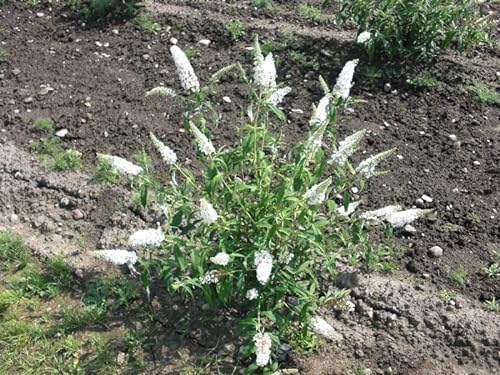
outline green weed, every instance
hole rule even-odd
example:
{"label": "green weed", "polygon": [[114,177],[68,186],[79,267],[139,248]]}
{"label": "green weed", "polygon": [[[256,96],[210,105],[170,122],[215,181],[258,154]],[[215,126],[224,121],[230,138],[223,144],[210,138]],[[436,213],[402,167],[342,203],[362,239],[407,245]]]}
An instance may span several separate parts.
{"label": "green weed", "polygon": [[20,267],[24,267],[27,263],[29,259],[28,251],[21,238],[12,232],[8,230],[2,230],[0,233],[0,254],[1,268],[6,269],[12,266]]}
{"label": "green weed", "polygon": [[241,21],[240,20],[232,19],[226,25],[226,31],[231,40],[234,42],[238,41],[244,36],[246,28],[245,24]]}
{"label": "green weed", "polygon": [[500,94],[495,90],[489,87],[483,83],[476,82],[472,89],[475,94],[477,99],[480,103],[487,104],[500,104]]}
{"label": "green weed", "polygon": [[465,288],[467,280],[467,274],[465,269],[461,266],[458,267],[450,271],[449,276],[450,280],[457,284],[463,288]]}
{"label": "green weed", "polygon": [[54,130],[54,123],[52,119],[47,117],[40,117],[35,120],[35,121],[33,125],[33,128],[38,131],[47,133],[51,134]]}
{"label": "green weed", "polygon": [[60,140],[56,137],[49,137],[48,139],[42,140],[36,145],[36,148],[48,168],[58,171],[76,170],[81,168],[83,164],[80,153],[73,149],[64,149]]}
{"label": "green weed", "polygon": [[107,160],[100,158],[97,165],[94,175],[94,179],[100,184],[107,185],[113,184],[119,181],[121,177],[120,173],[110,164]]}
{"label": "green weed", "polygon": [[436,86],[440,83],[439,82],[431,73],[427,71],[424,71],[419,74],[413,79],[406,81],[411,85],[416,87],[425,88],[431,88]]}
{"label": "green weed", "polygon": [[488,300],[482,303],[483,308],[489,311],[500,313],[500,304],[494,297],[490,300]]}
{"label": "green weed", "polygon": [[139,30],[146,31],[152,33],[156,33],[160,31],[161,27],[159,23],[154,21],[153,20],[150,15],[146,14],[143,14],[138,16],[134,19],[134,23]]}
{"label": "green weed", "polygon": [[305,4],[299,4],[296,9],[297,13],[302,17],[307,19],[308,20],[313,22],[317,22],[321,20],[321,9]]}
{"label": "green weed", "polygon": [[[8,52],[6,48],[0,47],[0,63],[3,63],[7,61],[8,57]],[[0,1],[0,6],[2,5]]]}

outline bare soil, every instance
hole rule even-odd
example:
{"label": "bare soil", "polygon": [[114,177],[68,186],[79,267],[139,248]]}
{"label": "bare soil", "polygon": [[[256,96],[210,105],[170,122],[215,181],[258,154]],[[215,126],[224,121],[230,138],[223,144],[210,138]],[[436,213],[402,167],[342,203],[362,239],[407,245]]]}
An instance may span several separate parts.
{"label": "bare soil", "polygon": [[[273,42],[280,78],[294,89],[283,105],[289,121],[285,134],[290,145],[307,133],[311,103],[322,97],[317,75],[321,74],[332,85],[345,61],[361,57],[352,94],[356,99],[341,117],[337,132],[340,138],[362,128],[370,131],[363,149],[372,154],[396,146],[398,155],[383,166],[390,173],[371,182],[363,194],[363,210],[395,203],[410,207],[425,193],[433,199],[424,206],[435,208],[435,217],[415,223],[416,234],[396,232],[394,240],[401,252],[398,271],[393,275],[361,274],[359,285],[352,285],[357,311],[339,316],[330,310],[323,313],[345,338],[341,343],[325,343],[317,354],[293,355],[291,364],[307,374],[347,374],[358,368],[371,368],[377,374],[391,367],[396,374],[498,374],[500,351],[498,338],[499,314],[482,310],[480,302],[500,297],[499,283],[487,279],[482,268],[492,263],[500,249],[500,120],[499,104],[481,104],[470,87],[481,81],[498,91],[499,50],[481,46],[462,54],[446,53],[430,65],[397,65],[384,61],[376,62],[382,76],[370,80],[363,74],[368,64],[362,51],[353,42],[353,32],[339,30],[327,15],[316,26],[296,15],[294,2],[275,2],[281,6],[278,12],[255,10],[247,1],[229,5],[219,1],[177,1],[146,3],[146,10],[154,14],[163,31],[153,35],[139,30],[130,22],[110,22],[100,26],[84,25],[72,10],[55,2],[52,8],[34,8],[15,0],[0,8],[0,41],[9,53],[7,61],[0,65],[0,226],[12,228],[23,235],[31,248],[42,255],[64,254],[75,268],[88,271],[101,267],[85,253],[98,248],[123,245],[131,230],[155,225],[160,212],[139,210],[131,203],[129,189],[123,184],[104,189],[91,179],[96,152],[129,157],[143,148],[152,153],[148,137],[150,130],[166,140],[184,162],[195,158],[190,136],[182,130],[182,108],[169,101],[146,100],[143,93],[158,85],[178,88],[175,68],[168,51],[170,37],[178,38],[180,47],[193,52],[192,62],[202,81],[218,69],[238,60],[248,67],[251,61],[247,50],[256,32],[264,44]],[[80,150],[88,167],[80,172],[57,173],[48,171],[35,156],[34,145],[41,136],[31,128],[34,120],[41,115],[53,118],[57,129],[68,129],[63,145]],[[231,145],[237,138],[234,122],[245,102],[240,87],[228,78],[211,97],[223,118],[213,133],[213,143]],[[246,36],[234,44],[226,35],[224,23],[236,17],[247,24]],[[415,87],[405,82],[425,69],[439,81],[435,87]],[[455,306],[445,305],[438,297],[443,288],[456,292]],[[445,251],[440,259],[428,257],[428,248],[438,245]],[[453,272],[464,269],[465,286],[453,281]],[[164,369],[173,358],[153,356]],[[77,208],[84,217],[75,221],[72,213]],[[208,47],[198,43],[204,38],[212,41]],[[284,45],[282,41],[294,34],[293,40]],[[383,87],[386,83],[392,84],[388,93]],[[221,100],[229,95],[231,104]],[[490,5],[495,12],[499,5]]]}

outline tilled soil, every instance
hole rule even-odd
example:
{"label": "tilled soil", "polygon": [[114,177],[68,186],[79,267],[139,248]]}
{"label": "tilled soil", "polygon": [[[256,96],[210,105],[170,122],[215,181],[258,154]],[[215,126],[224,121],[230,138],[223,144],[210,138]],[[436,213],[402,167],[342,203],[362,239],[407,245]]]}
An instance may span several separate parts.
{"label": "tilled soil", "polygon": [[[282,2],[280,12],[256,11],[246,1],[233,5],[217,2],[176,1],[146,5],[163,27],[161,33],[150,34],[137,30],[131,22],[105,24],[99,27],[82,24],[71,10],[54,4],[54,9],[30,7],[15,1],[0,8],[0,40],[9,53],[7,62],[0,65],[0,225],[12,227],[27,237],[30,246],[44,255],[59,253],[67,254],[77,269],[97,267],[84,253],[97,248],[123,245],[131,229],[154,226],[160,215],[154,210],[144,212],[135,208],[125,185],[104,189],[92,181],[90,168],[82,173],[50,173],[35,159],[33,145],[41,136],[32,130],[33,120],[42,115],[54,119],[57,129],[68,129],[63,143],[80,151],[87,164],[94,165],[96,152],[129,157],[143,148],[152,151],[147,134],[151,131],[165,139],[185,163],[195,158],[190,137],[182,128],[182,107],[172,101],[146,100],[143,93],[160,84],[178,89],[177,77],[168,50],[170,38],[175,37],[183,50],[191,49],[193,66],[203,82],[218,69],[239,60],[247,68],[252,61],[247,50],[255,34],[274,49],[280,79],[295,90],[285,99],[284,110],[287,115],[286,139],[290,144],[307,134],[311,103],[322,97],[317,77],[320,73],[332,86],[343,64],[349,59],[361,57],[352,94],[356,100],[340,118],[338,133],[340,138],[362,128],[370,130],[363,147],[369,155],[397,146],[397,156],[383,165],[389,174],[371,181],[361,195],[364,210],[395,203],[411,208],[424,193],[433,199],[422,206],[436,209],[433,217],[416,222],[414,234],[395,232],[395,243],[401,251],[400,271],[394,276],[366,275],[353,291],[356,302],[355,314],[337,317],[325,310],[328,319],[345,337],[341,344],[324,345],[318,355],[294,356],[303,371],[310,374],[344,374],[359,366],[380,370],[390,367],[400,374],[493,374],[499,363],[498,316],[482,310],[479,302],[500,296],[498,282],[489,282],[481,268],[492,263],[500,249],[499,201],[500,147],[499,106],[479,103],[470,87],[479,80],[498,91],[499,51],[481,46],[462,55],[445,54],[430,66],[402,66],[402,75],[394,75],[395,65],[380,62],[381,77],[370,80],[364,74],[367,64],[362,51],[352,43],[353,33],[339,30],[326,15],[317,26],[295,15],[293,2]],[[219,146],[232,144],[238,138],[234,125],[240,107],[245,109],[244,92],[232,79],[226,79],[211,97],[222,117],[218,127],[213,130],[213,142]],[[247,24],[246,36],[239,42],[231,43],[224,29],[226,20],[238,18]],[[426,68],[439,81],[436,87],[415,88],[405,81]],[[445,288],[458,294],[456,308],[442,303],[437,296]],[[465,287],[451,280],[455,270],[465,271]],[[427,251],[434,245],[443,248],[443,257],[430,258]],[[203,38],[211,41],[209,46],[198,44]],[[229,96],[232,103],[226,103],[221,97]],[[385,83],[391,83],[391,90],[384,90]]]}

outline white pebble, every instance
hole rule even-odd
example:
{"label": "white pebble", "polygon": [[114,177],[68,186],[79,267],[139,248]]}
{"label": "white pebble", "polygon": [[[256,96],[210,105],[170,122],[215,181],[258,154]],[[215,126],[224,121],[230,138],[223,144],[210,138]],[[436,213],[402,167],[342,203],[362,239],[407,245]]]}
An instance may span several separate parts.
{"label": "white pebble", "polygon": [[227,103],[231,103],[231,98],[228,96],[224,96],[222,99],[223,101]]}
{"label": "white pebble", "polygon": [[451,141],[456,142],[457,140],[457,136],[453,134],[450,134],[448,137]]}
{"label": "white pebble", "polygon": [[55,133],[56,136],[61,138],[65,137],[68,133],[69,131],[66,129],[61,129]]}
{"label": "white pebble", "polygon": [[204,40],[200,40],[199,43],[203,45],[208,46],[210,45],[211,41],[207,39],[202,39]]}
{"label": "white pebble", "polygon": [[434,202],[433,201],[433,199],[429,196],[425,194],[421,196],[422,200],[428,203]]}
{"label": "white pebble", "polygon": [[170,40],[170,42],[172,45],[176,45],[178,41],[177,39],[172,37]]}
{"label": "white pebble", "polygon": [[476,160],[477,161],[475,161],[472,163],[476,166],[480,166],[482,164],[480,162]]}

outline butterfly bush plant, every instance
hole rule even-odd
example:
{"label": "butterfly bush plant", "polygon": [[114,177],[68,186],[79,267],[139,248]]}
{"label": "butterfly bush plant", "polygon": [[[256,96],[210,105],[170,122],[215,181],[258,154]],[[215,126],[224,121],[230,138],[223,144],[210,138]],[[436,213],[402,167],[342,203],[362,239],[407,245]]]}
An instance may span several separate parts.
{"label": "butterfly bush plant", "polygon": [[[248,88],[248,103],[240,122],[241,138],[233,147],[214,144],[209,137],[210,131],[204,109],[213,107],[206,101],[204,93],[190,63],[180,48],[173,46],[171,51],[183,89],[188,95],[189,108],[184,117],[203,165],[201,175],[192,173],[177,157],[175,151],[151,133],[151,140],[168,171],[168,181],[161,182],[152,176],[146,163],[139,167],[112,156],[100,156],[132,176],[133,180],[140,179],[144,205],[150,190],[169,219],[163,227],[139,231],[131,235],[129,245],[135,248],[148,245],[148,259],[144,264],[142,279],[148,288],[153,274],[159,276],[170,293],[179,293],[187,298],[203,298],[211,307],[238,306],[244,314],[240,322],[241,336],[244,340],[239,352],[242,356],[250,359],[248,373],[260,369],[266,374],[278,370],[276,355],[280,343],[287,340],[307,340],[313,332],[332,340],[338,339],[339,335],[317,312],[319,306],[335,298],[335,294],[324,288],[325,282],[335,275],[335,262],[344,241],[339,233],[350,225],[350,218],[359,202],[351,202],[348,192],[352,183],[364,181],[377,173],[375,169],[380,162],[392,155],[393,149],[371,157],[353,168],[348,158],[356,152],[365,131],[355,132],[336,146],[334,142],[336,117],[348,100],[357,60],[347,61],[331,91],[321,78],[324,96],[313,109],[309,134],[292,150],[284,142],[283,134],[287,131],[284,113],[277,107],[292,88],[278,84],[276,70],[272,54],[263,56],[257,40],[254,49],[254,69],[250,78],[240,65],[233,65]],[[422,215],[423,211],[403,210],[398,205],[365,213],[362,221],[383,222],[392,214],[399,213],[397,227]],[[133,263],[135,253],[117,249],[116,263]],[[171,89],[161,87],[148,92],[148,96],[159,94],[178,97]],[[213,77],[212,82],[229,69],[224,69]],[[102,252],[103,257],[113,260],[109,253]]]}

